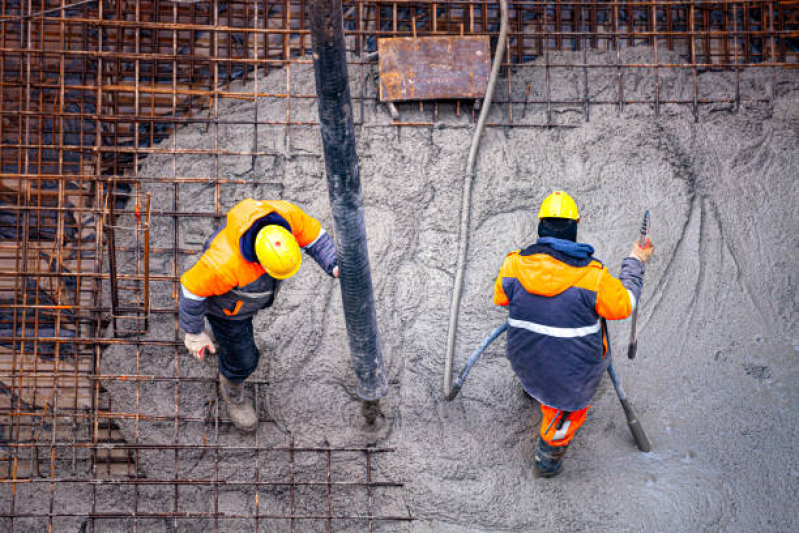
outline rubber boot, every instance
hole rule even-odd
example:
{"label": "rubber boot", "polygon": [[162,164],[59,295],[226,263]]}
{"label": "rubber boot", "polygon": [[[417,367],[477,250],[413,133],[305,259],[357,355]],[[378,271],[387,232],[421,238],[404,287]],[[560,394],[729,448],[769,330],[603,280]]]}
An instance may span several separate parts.
{"label": "rubber boot", "polygon": [[243,383],[233,383],[220,373],[219,376],[219,387],[220,393],[227,406],[228,415],[235,427],[242,432],[252,432],[257,428],[258,420],[252,401],[248,399]]}
{"label": "rubber boot", "polygon": [[537,477],[550,478],[558,475],[561,471],[564,457],[569,445],[559,447],[551,446],[539,436],[538,440],[537,449],[535,455],[535,472]]}

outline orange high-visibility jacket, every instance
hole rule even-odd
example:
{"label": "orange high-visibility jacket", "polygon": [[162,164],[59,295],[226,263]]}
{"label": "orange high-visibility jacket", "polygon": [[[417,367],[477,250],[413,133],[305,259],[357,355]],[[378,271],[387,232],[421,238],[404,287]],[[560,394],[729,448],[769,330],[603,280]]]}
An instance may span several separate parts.
{"label": "orange high-visibility jacket", "polygon": [[318,221],[306,214],[297,206],[287,201],[259,200],[246,199],[234,206],[228,213],[224,226],[207,241],[204,252],[195,265],[181,276],[181,286],[180,325],[188,333],[196,333],[202,330],[204,313],[235,320],[249,318],[263,308],[271,305],[281,282],[269,276],[254,255],[252,244],[256,231],[249,231],[254,225],[277,224],[287,228],[294,236],[300,247],[305,249],[330,275],[336,263],[335,246]]}
{"label": "orange high-visibility jacket", "polygon": [[[630,315],[642,289],[644,265],[636,259],[628,258],[623,261],[619,280],[613,277],[601,263],[592,257],[593,249],[588,245],[560,241],[560,251],[545,243],[547,238],[525,249],[511,253],[505,258],[495,283],[494,304],[509,307],[507,353],[512,367],[528,393],[545,405],[563,410],[577,411],[586,407],[594,395],[600,379],[610,362],[609,340],[600,319],[624,319]],[[563,252],[571,247],[591,251],[578,257]]]}
{"label": "orange high-visibility jacket", "polygon": [[240,252],[240,241],[245,232],[258,220],[273,212],[280,214],[288,223],[299,246],[303,248],[312,243],[320,234],[321,226],[319,222],[306,214],[298,207],[288,201],[259,201],[247,199],[234,206],[228,213],[225,226],[216,236],[198,262],[181,277],[181,282],[186,289],[198,296],[205,297],[224,294],[234,288],[247,286],[264,274],[265,270],[259,263],[247,261]]}

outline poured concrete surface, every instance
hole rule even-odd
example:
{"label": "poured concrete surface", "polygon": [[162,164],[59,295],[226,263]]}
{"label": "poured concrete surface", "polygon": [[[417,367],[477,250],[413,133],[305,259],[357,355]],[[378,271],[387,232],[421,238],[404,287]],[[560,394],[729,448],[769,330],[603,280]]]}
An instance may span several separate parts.
{"label": "poured concrete surface", "polygon": [[[504,255],[535,240],[537,205],[551,189],[564,189],[575,197],[583,215],[579,235],[615,273],[635,238],[644,209],[651,209],[656,256],[648,266],[639,319],[639,347],[636,361],[625,358],[629,322],[611,324],[617,370],[653,444],[651,454],[636,451],[611,384],[604,379],[588,418],[567,455],[563,475],[544,481],[532,477],[535,434],[541,417],[536,403],[524,394],[504,357],[504,337],[488,350],[454,403],[444,401],[442,387],[447,320],[455,268],[464,162],[471,136],[466,110],[457,118],[453,105],[439,105],[440,128],[394,128],[384,107],[367,102],[358,135],[368,237],[390,387],[376,428],[364,426],[355,392],[338,288],[308,257],[299,274],[284,285],[275,306],[256,317],[257,343],[264,356],[254,377],[270,383],[259,390],[259,410],[276,421],[259,428],[258,443],[282,443],[289,431],[299,444],[396,446],[398,451],[375,460],[378,474],[407,484],[377,506],[386,514],[411,512],[417,522],[381,526],[384,531],[795,531],[797,527],[797,409],[799,405],[796,271],[799,79],[795,71],[750,71],[741,74],[742,105],[701,106],[697,124],[689,106],[662,105],[657,120],[650,106],[592,106],[590,122],[584,124],[582,106],[554,114],[558,122],[577,125],[573,129],[489,128],[480,147],[474,186],[471,237],[457,346],[455,369],[507,313],[491,304],[493,282]],[[267,180],[272,185],[222,185],[221,211],[246,197],[293,200],[332,231],[318,129],[292,126],[288,142],[284,127],[260,126],[257,150],[294,154],[292,158],[238,156],[152,155],[138,172],[142,178],[173,176],[203,177],[230,178]],[[103,355],[103,372],[214,376],[213,361],[201,364],[167,346],[143,346],[138,370],[133,348],[113,345]],[[148,443],[201,442],[203,428],[120,420],[127,438]],[[141,383],[138,409],[144,413],[174,415],[175,389],[171,383]],[[180,388],[180,414],[203,417],[216,394],[208,383],[182,382]],[[214,212],[214,185],[181,185],[178,210]],[[661,69],[661,99],[692,97],[691,72]],[[219,148],[245,152],[253,148],[252,126],[219,125]],[[181,218],[180,242],[197,247],[215,228],[210,219]],[[590,70],[588,91],[594,99],[614,99],[618,80],[613,72]],[[702,93],[734,95],[734,74],[709,72],[698,75]],[[200,125],[178,131],[177,148],[214,148],[213,132]],[[552,69],[553,97],[584,90],[582,73]],[[204,477],[214,472],[213,457],[187,452],[181,456],[181,475]],[[140,469],[159,478],[174,470],[174,454],[141,454]],[[135,386],[115,381],[104,384],[117,409],[136,410]],[[625,72],[625,96],[651,96],[652,73]],[[244,476],[252,459],[232,453],[219,464],[221,476]],[[292,67],[292,93],[314,93],[311,66]],[[219,510],[248,513],[252,493],[227,491]],[[173,209],[173,186],[147,182],[156,209]],[[532,75],[513,73],[515,98],[522,99],[526,79],[541,96],[544,74],[541,68]],[[219,104],[218,116],[232,120],[252,117],[254,103]],[[157,219],[152,246],[172,246],[172,219]],[[315,100],[292,100],[292,120],[315,120]],[[530,105],[523,120],[520,105],[514,107],[514,122],[542,123],[547,107]],[[153,283],[153,307],[172,307],[172,285]],[[224,424],[219,430],[218,442],[254,444],[255,440]],[[152,320],[149,339],[174,339],[173,321]],[[431,120],[431,107],[401,106],[403,120]],[[258,117],[285,117],[283,101],[260,102]],[[285,89],[284,72],[259,79],[260,92]],[[154,255],[152,274],[172,274],[172,255]],[[166,503],[139,498],[139,509],[163,507]],[[375,95],[374,69],[367,69],[367,94]],[[352,94],[360,94],[361,72],[353,71]],[[286,465],[261,461],[266,476]],[[508,113],[506,106],[491,111],[496,121]],[[182,256],[178,274],[196,259]],[[208,507],[203,495],[184,497]],[[598,53],[589,59],[608,62],[613,59]],[[360,531],[364,524],[350,524],[342,529]],[[623,61],[636,61],[634,49]]]}

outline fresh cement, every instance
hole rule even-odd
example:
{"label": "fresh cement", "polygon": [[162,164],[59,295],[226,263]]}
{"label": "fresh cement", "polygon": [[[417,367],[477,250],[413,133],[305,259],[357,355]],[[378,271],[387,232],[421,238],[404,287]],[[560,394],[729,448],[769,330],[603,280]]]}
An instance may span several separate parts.
{"label": "fresh cement", "polygon": [[[354,101],[368,237],[389,385],[376,426],[363,423],[350,364],[338,286],[307,257],[299,274],[284,285],[275,306],[256,317],[256,341],[263,355],[255,375],[259,413],[275,422],[262,424],[256,436],[241,435],[227,423],[214,424],[116,420],[130,443],[286,444],[290,433],[297,445],[394,446],[396,452],[375,457],[375,478],[405,482],[374,502],[374,513],[414,515],[416,522],[378,525],[377,531],[797,531],[797,408],[799,404],[796,270],[799,79],[795,71],[749,70],[740,73],[741,103],[699,105],[697,123],[691,105],[662,104],[657,118],[652,105],[590,105],[587,124],[584,107],[534,104],[513,106],[513,124],[566,123],[574,128],[489,128],[484,134],[477,161],[470,241],[455,364],[457,371],[482,338],[506,317],[506,310],[491,305],[492,285],[504,255],[535,240],[537,205],[551,189],[565,189],[576,198],[582,214],[579,239],[594,244],[598,256],[615,273],[632,244],[644,209],[652,211],[655,257],[648,266],[639,319],[639,351],[634,362],[625,358],[629,321],[610,325],[617,370],[653,444],[647,455],[636,450],[611,384],[604,379],[586,422],[568,452],[563,474],[549,481],[533,478],[532,464],[540,411],[514,378],[504,354],[504,337],[487,350],[454,403],[444,401],[442,387],[448,311],[454,278],[464,165],[471,137],[470,106],[439,105],[437,127],[394,127],[384,106],[375,102],[375,67],[350,72],[352,93],[373,97],[362,107]],[[218,125],[218,149],[263,152],[260,156],[150,155],[138,170],[157,210],[215,213],[215,185],[183,183],[175,199],[173,185],[156,181],[168,177],[239,179],[250,183],[219,186],[222,213],[244,198],[283,198],[297,203],[333,232],[318,127],[260,125],[255,146],[253,125]],[[286,479],[286,455],[245,452],[179,451],[177,474],[173,451],[139,452],[139,471],[150,478],[214,478],[231,480]],[[147,382],[104,382],[115,410],[174,417],[176,397],[182,416],[203,417],[217,408],[213,384],[196,382]],[[215,376],[214,359],[198,364],[181,348],[143,344],[138,358],[135,346],[112,345],[102,356],[103,374]],[[581,99],[586,90],[593,101],[618,99],[616,69],[551,69],[551,98]],[[215,505],[210,487],[180,487],[180,511],[252,513],[253,488],[242,485],[223,488]],[[172,512],[173,487],[98,488],[116,509],[154,512]],[[691,70],[659,69],[660,99],[693,99]],[[214,126],[196,125],[182,129],[161,147],[198,150],[214,148]],[[530,100],[547,97],[545,68],[511,71],[514,99],[523,100],[526,82],[531,84]],[[179,218],[179,244],[197,249],[216,228],[212,218]],[[698,72],[699,96],[735,96],[734,72]],[[654,72],[627,68],[621,81],[626,99],[652,98]],[[153,276],[180,274],[192,265],[197,256],[156,253],[151,256]],[[221,100],[212,113],[226,121],[252,120],[256,103]],[[291,93],[315,93],[312,66],[291,66]],[[170,315],[154,315],[146,339],[179,340]],[[209,522],[145,520],[139,530],[204,530]],[[172,218],[155,218],[151,246],[172,248],[174,236]],[[256,106],[259,120],[284,120],[285,101],[261,98]],[[46,486],[18,488],[16,509],[45,504]],[[151,287],[152,308],[174,307],[173,284],[157,281]],[[297,97],[291,101],[292,120],[316,121],[316,101]],[[362,477],[362,461],[356,456],[340,460],[333,479]],[[432,121],[432,105],[399,105],[403,121]],[[260,508],[285,512],[288,492],[262,490]],[[285,93],[286,72],[258,78],[258,92]],[[338,512],[363,512],[361,500],[334,492]],[[64,494],[64,505],[88,508],[86,487]],[[298,513],[310,513],[323,502],[323,493],[306,492]],[[130,530],[129,522],[96,522],[95,531]],[[648,51],[625,50],[622,62],[651,61]],[[253,530],[252,522],[222,521],[221,531]],[[509,120],[507,104],[493,107],[489,121]],[[307,476],[323,480],[324,468],[308,459]],[[613,63],[616,54],[588,53],[588,61]],[[550,54],[549,63],[576,61],[581,55]],[[338,522],[333,530],[362,531],[365,524]],[[507,76],[496,91],[507,95]]]}

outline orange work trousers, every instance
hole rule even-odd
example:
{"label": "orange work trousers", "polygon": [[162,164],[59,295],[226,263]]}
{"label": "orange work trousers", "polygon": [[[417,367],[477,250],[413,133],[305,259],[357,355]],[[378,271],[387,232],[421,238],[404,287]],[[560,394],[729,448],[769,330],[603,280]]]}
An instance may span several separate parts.
{"label": "orange work trousers", "polygon": [[[564,421],[563,416],[563,411],[541,404],[542,416],[540,435],[549,445],[556,447],[566,446],[570,443],[577,431],[585,421],[590,405],[581,410],[568,413]],[[553,421],[557,416],[557,420]]]}

